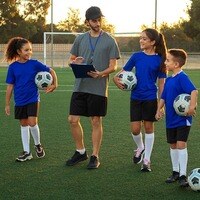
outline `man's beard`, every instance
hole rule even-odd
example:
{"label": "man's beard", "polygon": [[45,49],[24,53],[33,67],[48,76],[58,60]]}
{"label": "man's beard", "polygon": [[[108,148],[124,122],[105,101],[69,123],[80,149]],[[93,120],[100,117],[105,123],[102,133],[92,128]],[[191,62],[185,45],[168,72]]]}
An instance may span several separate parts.
{"label": "man's beard", "polygon": [[99,26],[97,27],[89,27],[95,32],[99,32],[100,31],[100,27]]}

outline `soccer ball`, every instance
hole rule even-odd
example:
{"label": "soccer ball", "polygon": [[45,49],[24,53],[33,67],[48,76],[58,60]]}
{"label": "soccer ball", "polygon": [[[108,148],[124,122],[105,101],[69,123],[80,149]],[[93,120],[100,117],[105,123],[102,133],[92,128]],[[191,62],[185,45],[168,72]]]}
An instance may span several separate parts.
{"label": "soccer ball", "polygon": [[187,113],[189,109],[190,102],[191,96],[188,94],[181,94],[179,95],[175,98],[175,99],[173,103],[173,106],[177,114],[181,116],[186,116]]}
{"label": "soccer ball", "polygon": [[51,74],[49,72],[41,71],[43,72],[38,72],[35,77],[35,82],[38,88],[40,89],[44,89],[52,84],[53,79]]}
{"label": "soccer ball", "polygon": [[197,191],[199,191],[200,193],[200,168],[197,168],[193,169],[190,173],[188,177],[188,181],[189,185],[190,186],[192,190]]}
{"label": "soccer ball", "polygon": [[123,71],[117,76],[121,79],[121,83],[124,85],[124,89],[122,90],[129,91],[135,88],[137,83],[137,79],[135,75],[132,71]]}

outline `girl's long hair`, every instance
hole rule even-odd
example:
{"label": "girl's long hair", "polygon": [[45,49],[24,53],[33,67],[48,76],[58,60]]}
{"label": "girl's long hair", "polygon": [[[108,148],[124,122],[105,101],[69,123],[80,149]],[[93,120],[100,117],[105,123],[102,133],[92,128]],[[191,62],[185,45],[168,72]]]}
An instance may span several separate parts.
{"label": "girl's long hair", "polygon": [[145,32],[148,37],[151,41],[155,41],[155,45],[154,43],[155,48],[155,52],[159,55],[160,55],[162,59],[160,68],[162,72],[165,72],[166,74],[166,68],[165,63],[164,63],[166,59],[167,49],[165,39],[163,34],[158,32],[156,29],[148,28],[144,30],[141,32]]}
{"label": "girl's long hair", "polygon": [[15,60],[18,60],[16,59],[20,56],[19,55],[17,51],[21,49],[24,44],[29,43],[31,42],[26,39],[21,37],[13,37],[15,38],[11,38],[8,42],[7,46],[5,50],[5,59],[7,62],[11,62]]}

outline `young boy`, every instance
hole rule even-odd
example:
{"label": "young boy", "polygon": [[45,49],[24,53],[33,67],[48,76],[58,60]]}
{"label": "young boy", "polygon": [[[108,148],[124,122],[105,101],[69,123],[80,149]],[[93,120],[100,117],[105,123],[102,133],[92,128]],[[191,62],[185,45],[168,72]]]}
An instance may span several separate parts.
{"label": "young boy", "polygon": [[[162,110],[165,104],[166,118],[166,131],[167,141],[170,145],[170,154],[172,165],[172,170],[173,168],[172,174],[168,179],[167,177],[166,183],[172,183],[178,180],[181,187],[187,187],[188,185],[186,175],[188,158],[187,145],[187,141],[190,130],[192,123],[192,117],[195,113],[195,109],[197,104],[197,98],[198,92],[196,88],[187,75],[182,69],[182,66],[186,63],[187,55],[185,51],[181,49],[170,49],[167,54],[167,57],[165,63],[168,71],[172,71],[172,75],[166,79],[166,84],[165,82],[164,88],[158,107],[156,115],[156,119],[159,120],[164,114]],[[177,115],[173,107],[173,101],[178,95],[184,93],[191,94],[190,106],[186,116],[181,116]]]}

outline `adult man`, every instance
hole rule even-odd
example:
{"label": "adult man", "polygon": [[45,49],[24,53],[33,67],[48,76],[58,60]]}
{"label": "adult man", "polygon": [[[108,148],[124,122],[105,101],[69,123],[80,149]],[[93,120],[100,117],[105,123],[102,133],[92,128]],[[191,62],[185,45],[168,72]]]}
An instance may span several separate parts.
{"label": "adult man", "polygon": [[93,151],[88,165],[87,166],[88,169],[94,169],[98,168],[100,164],[99,159],[99,152],[101,144],[103,132],[102,117],[106,115],[107,109],[108,86],[109,74],[113,72],[117,69],[117,60],[120,56],[119,49],[117,44],[113,37],[112,37],[101,29],[102,19],[103,15],[99,7],[93,6],[87,9],[85,16],[86,18],[85,22],[90,29],[88,32],[80,35],[76,38],[71,51],[69,62],[77,64],[82,63],[92,64],[96,67],[96,72],[89,72],[90,78],[79,78],[75,79],[74,90],[71,99],[69,115],[68,120],[70,124],[72,135],[74,139],[76,147],[76,150],[74,154],[70,159],[66,161],[66,166],[72,166],[88,158],[84,144],[83,131],[80,121],[80,116],[91,117]]}

